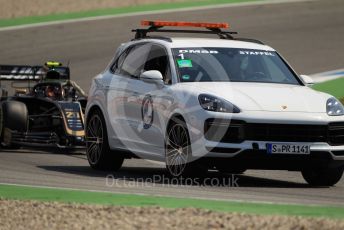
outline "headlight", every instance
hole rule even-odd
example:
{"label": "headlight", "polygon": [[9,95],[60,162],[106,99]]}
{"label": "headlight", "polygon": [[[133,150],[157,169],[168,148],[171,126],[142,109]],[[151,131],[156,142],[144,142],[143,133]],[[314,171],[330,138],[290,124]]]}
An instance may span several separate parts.
{"label": "headlight", "polygon": [[335,116],[344,115],[344,108],[342,104],[335,98],[329,98],[327,101],[326,107],[327,109],[327,114],[331,116]]}
{"label": "headlight", "polygon": [[202,94],[198,96],[199,102],[202,108],[209,111],[219,112],[230,113],[240,113],[240,109],[234,105],[227,101],[223,99],[217,98],[217,97],[205,94]]}

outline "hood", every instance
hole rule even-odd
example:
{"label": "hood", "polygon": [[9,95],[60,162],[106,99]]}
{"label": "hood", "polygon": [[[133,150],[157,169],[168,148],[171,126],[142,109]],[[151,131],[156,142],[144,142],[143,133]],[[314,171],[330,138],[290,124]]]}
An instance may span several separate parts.
{"label": "hood", "polygon": [[180,83],[191,85],[200,93],[206,93],[225,99],[238,107],[244,111],[262,111],[285,112],[309,112],[311,113],[326,112],[326,103],[328,96],[305,86],[285,84],[264,83],[224,82],[194,82],[192,83]]}

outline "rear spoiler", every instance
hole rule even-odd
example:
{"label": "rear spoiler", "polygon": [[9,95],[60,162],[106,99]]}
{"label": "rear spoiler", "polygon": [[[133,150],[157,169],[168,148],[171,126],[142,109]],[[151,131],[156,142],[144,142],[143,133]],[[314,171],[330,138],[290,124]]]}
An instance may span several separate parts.
{"label": "rear spoiler", "polygon": [[0,65],[0,80],[8,80],[12,81],[16,80],[23,81],[29,81],[27,80],[37,81],[41,80],[44,75],[44,73],[43,66],[28,66],[20,65],[22,66],[16,65]]}

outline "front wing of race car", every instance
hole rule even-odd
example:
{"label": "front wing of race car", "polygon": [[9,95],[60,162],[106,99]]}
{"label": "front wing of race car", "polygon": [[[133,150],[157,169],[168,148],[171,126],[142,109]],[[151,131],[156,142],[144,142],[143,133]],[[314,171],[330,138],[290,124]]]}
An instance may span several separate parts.
{"label": "front wing of race car", "polygon": [[30,125],[28,125],[28,129],[24,132],[14,130],[4,129],[4,142],[14,144],[20,146],[45,147],[74,148],[84,147],[85,140],[84,137],[85,136],[84,129],[84,117],[80,103],[76,101],[71,102],[67,101],[60,101],[55,103],[56,107],[60,110],[60,115],[45,113],[40,115],[36,115],[28,116],[29,122],[40,117],[49,116],[51,120],[51,124],[61,124],[62,127],[53,125],[44,131],[30,130]]}

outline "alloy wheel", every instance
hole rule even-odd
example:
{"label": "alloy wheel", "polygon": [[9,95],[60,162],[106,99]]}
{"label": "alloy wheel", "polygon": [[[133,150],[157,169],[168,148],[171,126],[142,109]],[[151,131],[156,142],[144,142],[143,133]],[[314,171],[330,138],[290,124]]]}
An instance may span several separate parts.
{"label": "alloy wheel", "polygon": [[175,124],[169,129],[166,142],[166,165],[168,170],[170,174],[174,176],[178,176],[182,175],[188,163],[189,159],[189,154],[190,150],[188,133],[185,127],[181,124]]}
{"label": "alloy wheel", "polygon": [[87,156],[91,164],[96,164],[99,160],[100,159],[103,146],[103,126],[100,117],[97,115],[93,115],[89,121],[87,126],[86,133],[86,145],[87,151],[86,149]]}

